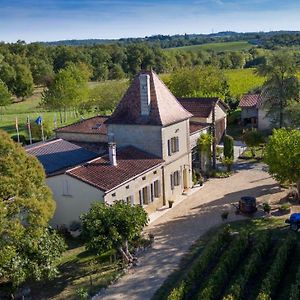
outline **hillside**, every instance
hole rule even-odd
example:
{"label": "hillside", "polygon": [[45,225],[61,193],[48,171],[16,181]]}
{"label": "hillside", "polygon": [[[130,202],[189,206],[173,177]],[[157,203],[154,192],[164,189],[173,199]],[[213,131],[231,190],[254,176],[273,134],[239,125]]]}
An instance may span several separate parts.
{"label": "hillside", "polygon": [[241,51],[248,50],[256,46],[253,45],[246,41],[237,41],[235,42],[228,42],[210,43],[199,45],[186,46],[169,48],[165,49],[165,51],[185,51],[196,52],[200,50],[213,50],[217,52],[230,51]]}

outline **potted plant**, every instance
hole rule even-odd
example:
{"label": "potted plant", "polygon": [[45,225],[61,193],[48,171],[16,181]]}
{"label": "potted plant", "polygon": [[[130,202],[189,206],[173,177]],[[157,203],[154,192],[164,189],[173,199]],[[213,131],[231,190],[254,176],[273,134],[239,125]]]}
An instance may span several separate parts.
{"label": "potted plant", "polygon": [[201,174],[199,177],[199,182],[200,186],[203,186],[204,180],[203,176]]}
{"label": "potted plant", "polygon": [[169,208],[172,208],[174,201],[173,200],[169,200],[168,202],[169,206]]}
{"label": "potted plant", "polygon": [[284,203],[286,204],[282,204],[279,208],[280,213],[285,214],[287,214],[291,212],[291,205],[288,203]]}
{"label": "potted plant", "polygon": [[225,211],[221,213],[221,217],[223,221],[227,220],[229,213],[228,211]]}
{"label": "potted plant", "polygon": [[269,214],[271,210],[271,206],[267,203],[263,203],[263,209],[266,214]]}

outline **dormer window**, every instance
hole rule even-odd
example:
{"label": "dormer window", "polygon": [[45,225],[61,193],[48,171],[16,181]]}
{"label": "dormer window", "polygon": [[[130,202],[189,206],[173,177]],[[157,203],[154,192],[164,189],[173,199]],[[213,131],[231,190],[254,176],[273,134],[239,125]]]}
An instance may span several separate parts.
{"label": "dormer window", "polygon": [[150,113],[150,105],[151,101],[150,92],[150,76],[146,74],[142,74],[139,76],[140,86],[140,95],[141,111],[141,115],[144,116],[148,116]]}

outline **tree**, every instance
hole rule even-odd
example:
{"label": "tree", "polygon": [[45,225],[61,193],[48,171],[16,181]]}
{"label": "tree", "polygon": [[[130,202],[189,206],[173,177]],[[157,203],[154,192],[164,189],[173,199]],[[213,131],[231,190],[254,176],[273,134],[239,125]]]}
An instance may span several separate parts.
{"label": "tree", "polygon": [[256,130],[247,130],[243,135],[243,139],[245,143],[250,150],[253,158],[254,158],[256,154],[256,150],[255,148],[259,146],[265,142],[262,133]]}
{"label": "tree", "polygon": [[291,130],[285,129],[278,129],[274,130],[272,136],[270,137],[265,150],[264,160],[268,164],[269,168],[269,172],[274,178],[280,182],[286,182],[297,185],[298,194],[300,197],[300,130],[295,129]]}
{"label": "tree", "polygon": [[66,114],[67,110],[74,109],[76,112],[80,106],[84,102],[88,101],[88,91],[87,77],[88,73],[80,68],[73,64],[69,64],[65,69],[61,69],[56,75],[53,81],[50,85],[48,89],[44,93],[42,97],[42,104],[46,107],[53,110],[59,111],[61,124],[62,122],[64,116],[64,121],[66,121]]}
{"label": "tree", "polygon": [[16,74],[16,75],[14,83],[14,93],[17,97],[21,97],[23,99],[32,95],[33,89],[34,88],[32,75],[30,70],[27,65],[23,64],[17,64],[15,68]]}
{"label": "tree", "polygon": [[227,95],[228,91],[228,86],[224,75],[222,71],[212,66],[202,66],[191,69],[187,68],[181,69],[171,74],[169,83],[169,87],[175,96],[180,97],[207,97],[218,96],[223,98]]}
{"label": "tree", "polygon": [[83,234],[86,239],[88,249],[95,251],[99,253],[113,249],[118,250],[127,262],[131,262],[134,259],[129,251],[129,243],[134,239],[140,236],[142,230],[147,224],[147,214],[140,205],[135,205],[133,206],[122,201],[117,201],[112,205],[97,202],[93,204],[89,212],[82,215]]}
{"label": "tree", "polygon": [[[34,120],[30,125],[32,137],[38,140],[41,140],[42,138],[42,130],[41,125],[36,124]],[[43,120],[42,127],[43,125],[43,134],[45,139],[47,139],[51,137],[53,133],[53,131],[50,125],[50,123]]]}
{"label": "tree", "polygon": [[287,52],[280,52],[274,54],[267,58],[267,60],[257,68],[257,73],[262,76],[266,76],[267,79],[263,86],[262,93],[262,103],[269,115],[279,126],[281,129],[287,122],[284,118],[284,111],[287,106],[289,100],[294,100],[299,103],[300,84],[296,75],[297,69],[297,63],[294,56]]}
{"label": "tree", "polygon": [[89,98],[89,102],[83,104],[87,104],[86,109],[88,109],[92,107],[96,109],[100,113],[104,113],[107,111],[112,112],[116,107],[128,87],[128,81],[115,81],[111,82],[102,83],[94,88],[90,90]]}
{"label": "tree", "polygon": [[233,160],[234,156],[234,141],[232,137],[228,135],[225,135],[224,138],[224,154],[225,158],[232,158]]}
{"label": "tree", "polygon": [[208,171],[211,167],[212,160],[211,162],[212,156],[212,148],[213,138],[211,134],[205,133],[207,134],[202,134],[199,138],[197,143],[199,151],[199,155],[201,159],[201,167],[204,171]]}
{"label": "tree", "polygon": [[0,80],[2,80],[6,85],[11,93],[15,92],[14,91],[14,84],[16,76],[16,73],[14,68],[9,64],[5,62],[2,62],[0,66]]}
{"label": "tree", "polygon": [[300,128],[300,106],[298,101],[292,100],[290,101],[289,101],[287,106],[285,110],[285,114],[291,125],[292,126],[298,128]]}
{"label": "tree", "polygon": [[37,85],[47,85],[47,84],[54,76],[53,68],[52,65],[41,59],[32,59],[30,62],[32,75],[34,83]]}
{"label": "tree", "polygon": [[45,182],[45,174],[43,168],[37,159],[27,154],[21,146],[11,140],[8,134],[0,130],[0,280],[6,282],[11,282],[14,287],[29,279],[34,279],[39,280],[43,278],[52,278],[57,272],[56,266],[57,261],[65,247],[63,241],[55,232],[48,228],[48,222],[53,215],[55,207],[50,191]]}
{"label": "tree", "polygon": [[9,91],[6,85],[0,79],[0,101],[1,113],[3,112],[3,108],[8,105],[12,103],[12,96]]}

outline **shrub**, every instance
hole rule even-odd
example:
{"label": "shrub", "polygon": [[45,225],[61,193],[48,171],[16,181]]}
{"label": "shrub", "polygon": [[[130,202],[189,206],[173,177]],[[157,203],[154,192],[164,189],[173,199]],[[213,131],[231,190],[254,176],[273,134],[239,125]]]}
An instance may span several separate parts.
{"label": "shrub", "polygon": [[224,154],[225,158],[232,158],[233,160],[234,156],[234,141],[232,137],[228,135],[225,135],[224,138]]}
{"label": "shrub", "polygon": [[286,204],[282,204],[279,208],[279,211],[282,213],[289,213],[291,210],[291,205],[288,203],[284,203]]}
{"label": "shrub", "polygon": [[271,207],[268,203],[264,202],[266,203],[263,203],[263,209],[265,213],[270,213],[271,209]]}
{"label": "shrub", "polygon": [[[19,136],[19,140],[21,144],[25,145],[26,143],[26,137],[24,135],[20,134]],[[11,136],[11,138],[16,142],[18,142],[18,136],[16,135]]]}
{"label": "shrub", "polygon": [[227,211],[225,211],[221,213],[221,217],[224,222],[228,217],[229,213],[228,211]]}
{"label": "shrub", "polygon": [[265,141],[262,133],[256,130],[248,130],[244,133],[243,138],[243,139],[245,143],[250,150],[253,158],[255,158],[256,152],[256,147],[257,147],[264,143]]}

